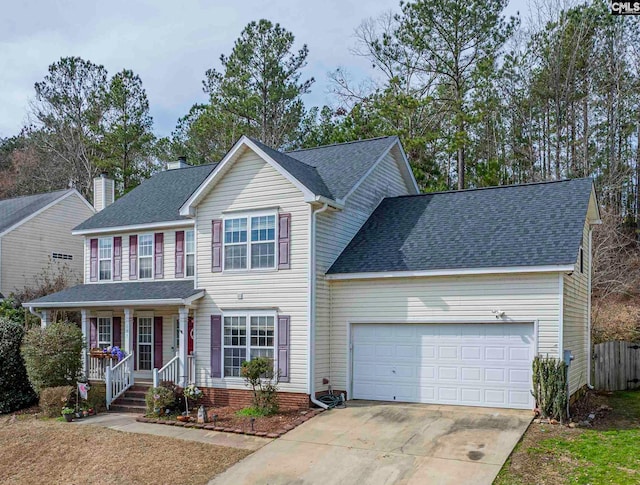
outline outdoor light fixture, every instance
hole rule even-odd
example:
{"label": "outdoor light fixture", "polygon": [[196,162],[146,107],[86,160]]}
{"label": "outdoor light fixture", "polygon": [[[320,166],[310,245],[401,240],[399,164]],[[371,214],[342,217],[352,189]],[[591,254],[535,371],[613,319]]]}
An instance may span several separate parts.
{"label": "outdoor light fixture", "polygon": [[218,416],[217,414],[213,414],[212,418],[213,420],[214,427],[217,426],[217,422]]}
{"label": "outdoor light fixture", "polygon": [[251,417],[250,421],[251,425],[251,430],[253,433],[254,429],[255,417]]}

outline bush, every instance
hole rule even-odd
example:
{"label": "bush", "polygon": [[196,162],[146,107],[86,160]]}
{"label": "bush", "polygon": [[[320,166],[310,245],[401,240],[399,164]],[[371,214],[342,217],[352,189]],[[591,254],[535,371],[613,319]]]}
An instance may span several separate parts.
{"label": "bush", "polygon": [[68,405],[74,391],[74,387],[70,386],[60,386],[56,387],[53,387],[42,389],[40,396],[39,404],[42,411],[47,417],[57,417],[61,415],[62,409]]}
{"label": "bush", "polygon": [[567,367],[564,361],[553,358],[536,356],[533,362],[533,389],[532,393],[535,399],[537,408],[543,418],[551,418],[563,422],[567,416],[568,393],[567,384]]}
{"label": "bush", "polygon": [[0,317],[0,414],[8,413],[28,406],[35,402],[36,396],[29,382],[23,359],[20,353],[20,348],[24,333],[23,325],[5,317]]}
{"label": "bush", "polygon": [[161,381],[159,386],[169,389],[173,393],[175,400],[172,406],[168,407],[173,411],[174,410],[179,413],[180,413],[186,410],[185,404],[184,393],[184,388],[177,385],[172,381]]}
{"label": "bush", "polygon": [[175,410],[174,406],[176,397],[173,391],[166,387],[159,386],[154,388],[149,389],[145,397],[147,412],[148,415],[156,414],[160,415],[165,414],[167,409]]}
{"label": "bush", "polygon": [[99,412],[106,411],[106,385],[103,383],[92,383],[89,390],[88,390],[86,403],[89,408],[93,408],[95,412]]}
{"label": "bush", "polygon": [[80,328],[74,324],[66,322],[56,322],[43,329],[39,327],[29,330],[24,339],[22,351],[29,379],[33,387],[38,393],[44,388],[75,384],[82,369],[82,359],[83,337]]}
{"label": "bush", "polygon": [[275,414],[279,410],[279,406],[277,392],[277,388],[279,381],[279,373],[274,371],[274,364],[273,360],[265,357],[260,357],[242,363],[241,372],[241,376],[246,380],[246,385],[252,387],[253,397],[253,406],[257,412],[267,415]]}

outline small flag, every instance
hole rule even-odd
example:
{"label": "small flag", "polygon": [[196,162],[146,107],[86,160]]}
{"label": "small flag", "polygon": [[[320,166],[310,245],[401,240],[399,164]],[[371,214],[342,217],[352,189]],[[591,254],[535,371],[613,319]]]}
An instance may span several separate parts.
{"label": "small flag", "polygon": [[86,400],[88,398],[88,394],[89,386],[87,383],[82,383],[78,382],[78,388],[79,394],[81,398]]}

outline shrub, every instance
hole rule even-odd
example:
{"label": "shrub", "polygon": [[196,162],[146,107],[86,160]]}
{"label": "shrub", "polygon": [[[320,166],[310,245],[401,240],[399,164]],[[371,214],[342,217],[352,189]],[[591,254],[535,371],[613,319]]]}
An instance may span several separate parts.
{"label": "shrub", "polygon": [[38,393],[45,388],[66,385],[74,385],[82,369],[82,359],[83,337],[80,328],[74,324],[66,322],[56,322],[43,329],[39,327],[29,330],[24,339],[22,351],[29,379],[33,387]]}
{"label": "shrub", "polygon": [[106,411],[106,385],[103,383],[92,383],[89,390],[88,390],[86,403],[89,408],[93,408],[97,412]]}
{"label": "shrub", "polygon": [[241,372],[241,376],[246,380],[246,385],[252,387],[253,397],[253,408],[264,415],[269,415],[274,414],[278,411],[279,407],[277,392],[277,388],[279,381],[279,373],[274,371],[274,365],[273,360],[265,357],[260,357],[242,363]]}
{"label": "shrub", "polygon": [[161,381],[159,386],[169,389],[173,394],[175,398],[175,401],[172,406],[169,407],[169,409],[174,410],[179,413],[185,411],[184,389],[176,384],[172,381]]}
{"label": "shrub", "polygon": [[159,387],[150,388],[145,397],[147,410],[147,414],[165,414],[167,409],[173,409],[176,397],[172,390],[166,387],[158,386]]}
{"label": "shrub", "polygon": [[23,359],[20,352],[20,348],[24,333],[23,326],[10,318],[0,317],[0,414],[8,413],[29,406],[36,400],[36,396],[29,382]]}
{"label": "shrub", "polygon": [[47,417],[56,417],[60,416],[62,409],[68,405],[74,391],[74,387],[70,386],[58,386],[42,389],[40,396],[39,404],[42,411]]}
{"label": "shrub", "polygon": [[536,356],[533,362],[533,389],[532,393],[535,399],[537,408],[543,418],[551,418],[563,422],[566,418],[568,400],[567,379],[567,367],[564,361],[553,358]]}

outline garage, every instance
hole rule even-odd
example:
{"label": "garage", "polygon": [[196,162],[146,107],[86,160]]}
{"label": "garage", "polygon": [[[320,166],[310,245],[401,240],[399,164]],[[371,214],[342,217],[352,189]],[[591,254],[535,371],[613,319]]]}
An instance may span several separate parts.
{"label": "garage", "polygon": [[432,323],[426,324],[380,323],[376,324],[353,324],[351,331],[351,348],[352,398],[357,399],[528,409],[535,407],[531,392],[531,365],[535,352],[534,323]]}

